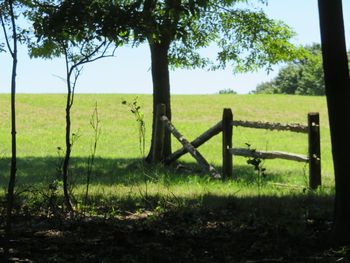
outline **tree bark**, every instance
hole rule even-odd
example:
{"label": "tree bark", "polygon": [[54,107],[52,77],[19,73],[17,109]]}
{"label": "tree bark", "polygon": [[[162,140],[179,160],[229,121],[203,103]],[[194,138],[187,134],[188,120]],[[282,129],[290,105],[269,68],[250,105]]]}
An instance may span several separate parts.
{"label": "tree bark", "polygon": [[332,149],[335,178],[335,221],[333,231],[335,242],[339,243],[345,243],[350,242],[350,207],[348,203],[350,199],[350,175],[347,152],[350,148],[350,108],[349,104],[350,98],[350,84],[348,64],[345,41],[342,2],[341,0],[318,0],[319,7],[320,23],[322,46],[324,72],[331,136]]}
{"label": "tree bark", "polygon": [[148,162],[152,163],[156,161],[155,155],[160,156],[162,160],[171,154],[171,136],[170,132],[166,129],[164,136],[164,145],[162,153],[156,153],[154,148],[157,140],[162,138],[156,138],[155,133],[155,125],[156,121],[161,121],[156,119],[156,109],[158,104],[166,104],[166,117],[171,121],[170,89],[169,67],[168,54],[170,42],[164,41],[157,43],[149,39],[149,44],[151,53],[152,69],[153,91],[153,111],[152,132],[152,136],[151,147],[147,159]]}

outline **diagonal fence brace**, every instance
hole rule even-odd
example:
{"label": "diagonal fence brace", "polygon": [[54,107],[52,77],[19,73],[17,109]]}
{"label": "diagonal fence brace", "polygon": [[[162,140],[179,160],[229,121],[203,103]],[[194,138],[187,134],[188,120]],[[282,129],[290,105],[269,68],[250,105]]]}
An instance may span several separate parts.
{"label": "diagonal fence brace", "polygon": [[183,146],[192,156],[197,162],[204,172],[208,173],[212,178],[217,179],[221,179],[221,176],[212,165],[209,164],[206,160],[194,146],[176,129],[166,116],[162,116],[161,119],[165,124],[166,127],[174,136]]}

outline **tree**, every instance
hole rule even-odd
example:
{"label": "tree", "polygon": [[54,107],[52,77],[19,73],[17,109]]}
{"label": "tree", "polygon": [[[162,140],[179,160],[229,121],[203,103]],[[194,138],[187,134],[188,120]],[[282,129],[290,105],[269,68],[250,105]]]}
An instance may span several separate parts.
{"label": "tree", "polygon": [[324,78],[323,74],[321,46],[318,44],[314,44],[310,46],[305,47],[306,54],[303,58],[288,62],[286,66],[280,69],[277,76],[273,80],[259,84],[253,93],[257,94],[261,93],[270,94],[287,94],[310,95],[325,95]]}
{"label": "tree", "polygon": [[309,52],[308,56],[301,62],[302,64],[301,77],[299,81],[299,86],[297,90],[296,89],[296,94],[303,94],[321,96],[325,95],[325,91],[324,74],[322,64],[322,55],[321,46],[318,44],[314,44],[311,46],[307,46],[306,48]]}
{"label": "tree", "polygon": [[[64,199],[65,206],[70,213],[74,210],[69,191],[69,170],[70,158],[73,144],[77,138],[77,134],[71,132],[71,112],[74,102],[76,85],[84,64],[92,62],[102,58],[114,55],[115,48],[109,53],[110,43],[107,39],[96,36],[96,32],[103,29],[94,26],[94,15],[92,1],[87,7],[91,8],[90,12],[81,12],[78,2],[63,1],[60,3],[53,4],[43,1],[36,9],[31,12],[31,16],[35,31],[36,41],[29,44],[31,56],[49,58],[63,56],[65,61],[66,75],[65,79],[67,88],[66,106],[65,110],[66,114],[65,145],[65,153],[63,163],[61,169],[63,183]],[[77,24],[76,19],[85,21],[85,24]],[[83,4],[88,4],[86,0]]]}
{"label": "tree", "polygon": [[237,94],[237,92],[235,90],[228,88],[220,90],[219,91],[218,93],[221,94]]}
{"label": "tree", "polygon": [[[262,67],[270,69],[272,64],[293,59],[299,54],[289,41],[294,33],[282,22],[269,19],[261,10],[251,9],[241,6],[248,1],[234,0],[225,1],[217,0],[167,0],[163,1],[153,0],[124,1],[135,6],[137,23],[132,23],[136,37],[140,42],[147,41],[151,52],[153,88],[153,121],[151,149],[147,158],[149,162],[159,162],[171,153],[171,142],[170,131],[165,132],[163,152],[155,154],[153,149],[159,139],[155,137],[156,109],[157,105],[161,103],[166,104],[166,115],[171,121],[171,107],[169,73],[169,66],[175,67],[190,68],[200,67],[214,69],[225,68],[228,63],[232,64],[235,72],[250,71]],[[219,50],[216,62],[211,61],[207,58],[201,56],[199,50],[212,44],[218,45]],[[161,156],[161,160],[156,160],[157,156]]]}
{"label": "tree", "polygon": [[10,175],[7,192],[7,207],[6,226],[5,230],[8,237],[11,233],[12,213],[14,202],[14,192],[16,180],[17,165],[17,161],[16,128],[16,77],[17,73],[18,53],[18,43],[19,35],[17,31],[17,25],[16,20],[17,16],[14,11],[15,7],[15,4],[13,0],[8,0],[2,2],[0,6],[0,18],[4,36],[7,48],[12,58],[12,65],[11,88],[11,146],[12,150],[11,161]]}
{"label": "tree", "polygon": [[[280,69],[277,76],[270,81],[259,84],[252,93],[259,94],[263,93],[266,94],[286,94],[309,95],[321,96],[325,95],[325,88],[322,58],[321,44],[312,44],[314,45],[304,47],[306,52],[304,57],[287,63],[287,65]],[[350,57],[350,52],[348,52],[348,57]]]}
{"label": "tree", "polygon": [[335,178],[335,221],[333,230],[335,241],[342,244],[350,243],[350,207],[348,203],[350,199],[350,182],[348,162],[348,152],[350,148],[350,110],[349,106],[350,96],[350,81],[344,33],[344,27],[342,5],[342,0],[336,0],[332,1],[326,0],[318,0],[319,10],[323,60],[323,65],[325,77],[326,94],[328,107],[334,168]]}

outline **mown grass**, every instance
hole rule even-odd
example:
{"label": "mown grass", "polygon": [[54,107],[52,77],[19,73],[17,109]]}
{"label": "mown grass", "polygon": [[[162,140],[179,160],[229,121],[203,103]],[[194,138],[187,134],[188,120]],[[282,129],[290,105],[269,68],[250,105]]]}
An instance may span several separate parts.
{"label": "mown grass", "polygon": [[[73,131],[80,136],[73,147],[71,176],[76,198],[82,198],[84,192],[87,163],[93,135],[89,122],[95,103],[97,102],[102,128],[90,190],[91,196],[97,199],[132,200],[143,200],[145,196],[171,199],[186,198],[202,200],[205,195],[251,197],[263,195],[277,196],[302,193],[308,182],[308,166],[301,163],[278,160],[267,160],[262,164],[266,169],[266,176],[262,181],[262,185],[258,184],[256,171],[246,163],[246,158],[238,157],[234,159],[234,179],[223,181],[214,181],[202,174],[191,157],[187,155],[180,159],[191,169],[181,169],[145,166],[141,163],[137,124],[128,107],[121,104],[122,100],[131,101],[137,95],[127,95],[109,94],[93,95],[77,94],[73,110]],[[324,187],[319,193],[330,194],[334,185],[326,102],[324,97],[272,95],[176,95],[172,97],[173,123],[186,138],[192,140],[221,119],[223,107],[232,108],[235,119],[244,120],[307,124],[307,112],[319,112],[321,117],[322,177]],[[65,113],[65,94],[50,95],[46,94],[36,95],[19,94],[17,98],[18,178],[18,185],[22,187],[36,187],[44,189],[57,177],[57,164],[58,158],[57,147],[64,147]],[[303,154],[307,154],[307,135],[291,133],[240,128],[234,128],[233,139],[235,147],[245,147],[248,142],[253,149],[268,150],[277,150]],[[0,121],[0,187],[6,187],[10,160],[10,130],[9,95],[1,94],[0,99],[1,110]],[[217,136],[200,148],[201,153],[219,170],[221,169],[221,136]],[[145,115],[146,131],[146,149],[148,149],[151,133],[152,99],[151,95],[139,95],[138,99]],[[173,139],[173,150],[181,145]]]}

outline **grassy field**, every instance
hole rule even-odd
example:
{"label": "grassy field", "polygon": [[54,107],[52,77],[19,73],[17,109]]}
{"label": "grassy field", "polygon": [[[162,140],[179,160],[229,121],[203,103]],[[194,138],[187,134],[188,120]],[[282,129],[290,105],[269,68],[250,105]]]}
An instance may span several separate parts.
{"label": "grassy field", "polygon": [[[276,95],[210,95],[172,96],[173,123],[184,136],[191,140],[219,121],[224,107],[232,108],[235,120],[247,120],[306,124],[308,112],[319,112],[321,119],[322,175],[323,187],[315,192],[307,190],[308,178],[308,165],[291,161],[267,160],[262,163],[267,175],[261,179],[244,157],[234,157],[234,178],[216,181],[203,174],[190,155],[181,157],[181,167],[150,167],[143,163],[139,145],[137,122],[127,106],[121,104],[123,100],[132,101],[135,95],[77,95],[73,108],[73,132],[80,136],[73,146],[70,175],[76,213],[76,217],[65,214],[62,208],[62,189],[49,187],[60,178],[57,169],[62,152],[58,153],[58,147],[64,148],[65,119],[64,115],[65,95],[18,95],[17,112],[18,122],[18,174],[16,206],[13,221],[14,237],[12,242],[14,262],[75,262],[128,262],[347,262],[350,257],[350,249],[345,247],[338,248],[333,246],[331,235],[334,184],[329,131],[325,98]],[[277,150],[303,154],[307,154],[307,135],[241,128],[233,128],[234,147],[246,147],[246,143],[251,144],[251,148],[261,150]],[[0,187],[5,190],[8,179],[10,163],[10,133],[9,94],[0,96]],[[88,122],[97,101],[102,131],[97,150],[97,158],[93,170],[88,207],[84,206],[84,196],[88,159],[94,134]],[[221,167],[221,136],[216,136],[200,148],[201,153],[220,171]],[[138,100],[145,114],[146,132],[146,153],[149,146],[151,131],[151,95],[140,95]],[[3,254],[1,244],[4,206],[0,206],[0,262]],[[174,139],[173,150],[180,146]],[[2,189],[0,196],[5,197]]]}
{"label": "grassy field", "polygon": [[[73,110],[73,131],[80,136],[73,147],[71,176],[76,197],[82,196],[85,188],[86,167],[93,135],[89,122],[95,103],[97,102],[102,131],[97,151],[97,158],[93,173],[91,192],[94,197],[102,199],[107,197],[117,199],[140,198],[146,194],[150,196],[173,196],[184,198],[202,198],[209,195],[216,196],[233,196],[281,195],[301,192],[308,182],[308,168],[306,164],[280,160],[267,160],[262,164],[266,169],[266,177],[262,179],[262,185],[258,183],[257,174],[252,167],[246,164],[247,159],[242,157],[234,157],[234,170],[235,180],[219,181],[214,182],[200,172],[193,159],[188,154],[180,159],[191,169],[177,170],[173,168],[167,169],[142,166],[140,160],[141,155],[138,140],[137,124],[128,107],[121,104],[122,100],[132,101],[136,95],[89,95],[77,94]],[[235,120],[265,121],[287,123],[301,123],[306,124],[308,112],[319,112],[321,117],[322,177],[325,192],[330,192],[334,184],[326,103],[325,97],[317,97],[274,95],[177,95],[172,97],[173,123],[184,136],[191,140],[219,121],[224,107],[230,107],[233,111]],[[30,95],[20,94],[17,99],[18,173],[18,185],[22,187],[32,186],[44,188],[57,177],[58,147],[64,148],[64,140],[65,120],[64,115],[65,95]],[[245,143],[251,144],[251,148],[263,150],[277,150],[303,154],[307,154],[307,135],[287,132],[268,131],[243,128],[233,128],[233,142],[235,147],[246,147]],[[10,142],[10,130],[9,95],[1,94],[0,99],[1,110],[0,121],[0,187],[5,188],[9,174]],[[221,169],[221,136],[217,136],[200,148],[201,153],[219,170]],[[151,105],[152,97],[148,95],[139,95],[138,100],[145,115],[146,131],[146,153],[150,142],[152,109]],[[179,147],[179,143],[173,139],[173,151]],[[282,183],[291,187],[280,187]],[[145,174],[148,179],[145,183]]]}

